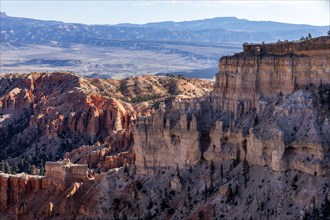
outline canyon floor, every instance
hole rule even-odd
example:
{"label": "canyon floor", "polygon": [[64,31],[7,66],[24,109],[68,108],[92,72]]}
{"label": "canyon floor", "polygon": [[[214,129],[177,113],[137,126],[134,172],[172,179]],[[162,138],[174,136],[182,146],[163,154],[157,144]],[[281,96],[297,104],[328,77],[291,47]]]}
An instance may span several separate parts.
{"label": "canyon floor", "polygon": [[121,42],[122,46],[108,46],[100,47],[80,44],[76,44],[69,47],[61,47],[45,45],[28,45],[20,47],[1,46],[1,56],[0,73],[27,73],[32,71],[41,72],[51,72],[55,69],[59,71],[70,71],[93,78],[108,78],[121,79],[134,76],[162,74],[182,74],[189,77],[191,72],[195,72],[194,78],[199,78],[212,79],[216,71],[216,65],[219,55],[225,55],[239,51],[239,44],[234,44],[188,43],[158,42],[146,42],[138,42],[135,46],[130,42]]}

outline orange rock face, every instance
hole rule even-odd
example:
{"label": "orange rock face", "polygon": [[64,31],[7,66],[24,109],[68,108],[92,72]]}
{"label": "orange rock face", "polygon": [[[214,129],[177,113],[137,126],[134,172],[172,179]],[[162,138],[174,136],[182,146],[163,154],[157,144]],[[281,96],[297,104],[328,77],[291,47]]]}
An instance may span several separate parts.
{"label": "orange rock face", "polygon": [[[13,157],[11,164],[19,160],[17,156],[22,157],[29,155],[37,160],[43,155],[49,160],[53,160],[62,157],[65,152],[84,144],[93,144],[97,141],[103,141],[106,137],[114,140],[109,144],[114,144],[118,149],[127,150],[132,140],[131,137],[132,122],[135,118],[135,111],[131,105],[116,99],[97,95],[97,88],[91,84],[91,82],[81,77],[75,75],[62,73],[43,74],[39,73],[20,76],[10,75],[3,76],[1,80],[0,117],[0,148],[5,155]],[[32,146],[32,152],[29,150]]]}
{"label": "orange rock face", "polygon": [[[65,194],[67,199],[78,191],[82,183],[87,184],[92,183],[96,175],[88,169],[87,165],[73,164],[68,160],[64,160],[60,162],[46,162],[46,176],[38,176],[25,174],[25,173],[13,175],[0,173],[0,212],[5,212],[9,214],[15,214],[17,217],[21,215],[29,214],[31,208],[35,207],[36,204],[39,208],[38,212],[46,217],[47,213],[51,214],[55,204],[49,205],[49,203],[45,204],[41,203],[43,198],[47,201],[51,201],[53,196],[58,196],[61,194]],[[40,200],[34,200],[37,195],[40,195]],[[26,199],[31,197],[33,200]],[[66,202],[65,199],[60,202]],[[55,203],[58,207],[59,203]]]}
{"label": "orange rock face", "polygon": [[[149,115],[153,113],[153,105],[175,95],[184,93],[192,97],[206,95],[212,89],[212,83],[205,81],[194,79],[189,80],[176,77],[159,77],[149,76],[126,79],[119,81],[113,80],[87,79],[80,76],[68,73],[32,73],[18,76],[14,74],[1,76],[0,99],[0,154],[5,156],[1,159],[12,158],[8,161],[13,165],[31,156],[30,163],[32,160],[37,167],[46,160],[58,160],[67,152],[84,145],[94,145],[97,141],[110,145],[112,153],[127,151],[132,142],[132,127],[137,115]],[[131,100],[135,103],[126,103],[120,99]],[[135,94],[139,91],[144,94]],[[136,102],[140,100],[145,102]]]}
{"label": "orange rock face", "polygon": [[8,207],[14,204],[17,204],[21,202],[23,197],[33,192],[37,192],[42,189],[42,178],[44,177],[38,176],[31,176],[26,174],[12,175],[0,173],[0,184],[1,188],[0,199],[0,211],[4,211],[8,209]]}
{"label": "orange rock face", "polygon": [[135,160],[135,155],[130,148],[126,148],[127,150],[124,148],[117,147],[121,145],[119,145],[104,143],[102,144],[98,143],[91,146],[83,146],[66,153],[63,157],[80,164],[87,164],[89,168],[94,168],[92,169],[100,170],[104,172],[110,169],[122,167],[128,165],[134,164]]}

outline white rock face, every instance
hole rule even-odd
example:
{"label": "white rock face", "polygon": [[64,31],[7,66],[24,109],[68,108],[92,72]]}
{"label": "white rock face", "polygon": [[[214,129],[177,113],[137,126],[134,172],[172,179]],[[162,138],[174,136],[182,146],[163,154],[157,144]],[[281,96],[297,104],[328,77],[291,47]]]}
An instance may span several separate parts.
{"label": "white rock face", "polygon": [[195,118],[188,121],[185,115],[182,115],[180,121],[171,128],[168,122],[165,122],[164,114],[159,111],[151,118],[139,118],[134,135],[134,148],[136,155],[136,166],[141,173],[152,173],[159,167],[173,167],[178,166],[180,168],[186,165],[197,163],[201,157],[201,153],[199,143],[199,139],[200,135],[195,124]]}

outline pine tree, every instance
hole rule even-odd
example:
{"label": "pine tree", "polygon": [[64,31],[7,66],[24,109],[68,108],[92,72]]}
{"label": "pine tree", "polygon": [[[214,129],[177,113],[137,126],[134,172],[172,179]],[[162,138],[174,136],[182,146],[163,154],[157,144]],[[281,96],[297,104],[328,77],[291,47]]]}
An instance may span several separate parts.
{"label": "pine tree", "polygon": [[223,170],[223,165],[221,163],[220,170],[220,175],[222,179],[224,175]]}
{"label": "pine tree", "polygon": [[21,159],[18,165],[20,171],[21,173],[24,169],[24,161],[25,160]]}
{"label": "pine tree", "polygon": [[178,179],[182,178],[180,176],[180,170],[177,162],[177,166],[176,168],[177,176],[180,178]]}
{"label": "pine tree", "polygon": [[204,186],[204,198],[205,200],[207,198],[208,190],[207,184],[205,179]]}
{"label": "pine tree", "polygon": [[312,213],[312,217],[315,218],[319,215],[319,211],[317,207],[316,206],[316,201],[315,196],[313,196],[312,201],[312,208],[313,206]]}
{"label": "pine tree", "polygon": [[3,160],[1,160],[0,164],[1,162],[1,170],[4,174],[5,170],[5,161]]}
{"label": "pine tree", "polygon": [[250,167],[248,161],[245,159],[244,158],[243,165],[243,174],[245,189],[247,186],[247,184],[249,172]]}
{"label": "pine tree", "polygon": [[11,173],[11,168],[8,162],[8,160],[5,160],[5,166],[4,167],[5,173]]}
{"label": "pine tree", "polygon": [[328,194],[326,194],[324,204],[322,206],[322,211],[323,217],[329,217],[330,215],[330,202],[328,198]]}
{"label": "pine tree", "polygon": [[126,163],[125,163],[123,171],[125,172],[123,173],[127,173],[128,176],[128,168]]}
{"label": "pine tree", "polygon": [[32,171],[32,166],[28,161],[27,168],[27,173],[31,174],[33,170]]}
{"label": "pine tree", "polygon": [[311,39],[312,37],[311,33],[308,34],[308,39]]}
{"label": "pine tree", "polygon": [[213,160],[211,160],[210,165],[210,187],[209,192],[212,193],[214,189],[213,184],[213,176],[215,172],[215,168]]}
{"label": "pine tree", "polygon": [[211,160],[210,165],[210,171],[213,176],[215,170],[215,166],[213,160]]}
{"label": "pine tree", "polygon": [[19,172],[18,164],[16,163],[14,163],[13,170],[12,171],[14,174]]}
{"label": "pine tree", "polygon": [[228,189],[227,199],[227,203],[232,203],[234,199],[234,195],[231,184],[229,184]]}
{"label": "pine tree", "polygon": [[40,168],[40,175],[44,176],[46,172],[45,170],[45,166],[43,164]]}

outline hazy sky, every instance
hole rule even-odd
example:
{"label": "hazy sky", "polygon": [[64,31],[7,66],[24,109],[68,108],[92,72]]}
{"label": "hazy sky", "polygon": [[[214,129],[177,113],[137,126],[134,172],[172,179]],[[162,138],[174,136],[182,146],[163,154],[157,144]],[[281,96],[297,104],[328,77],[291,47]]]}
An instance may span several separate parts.
{"label": "hazy sky", "polygon": [[318,1],[314,0],[304,1],[295,0],[269,1],[240,1],[236,0],[232,1],[208,1],[204,0],[182,1],[112,1],[105,0],[93,1],[73,1],[59,0],[55,1],[45,0],[32,1],[26,0],[21,1],[11,0],[0,0],[1,11],[6,12],[9,16],[24,17],[48,20],[55,20],[80,23],[91,24],[143,23],[170,20],[175,21],[192,20],[217,17],[232,16],[253,20],[267,20],[291,23],[321,25],[329,25],[330,21],[330,5],[329,0]]}

